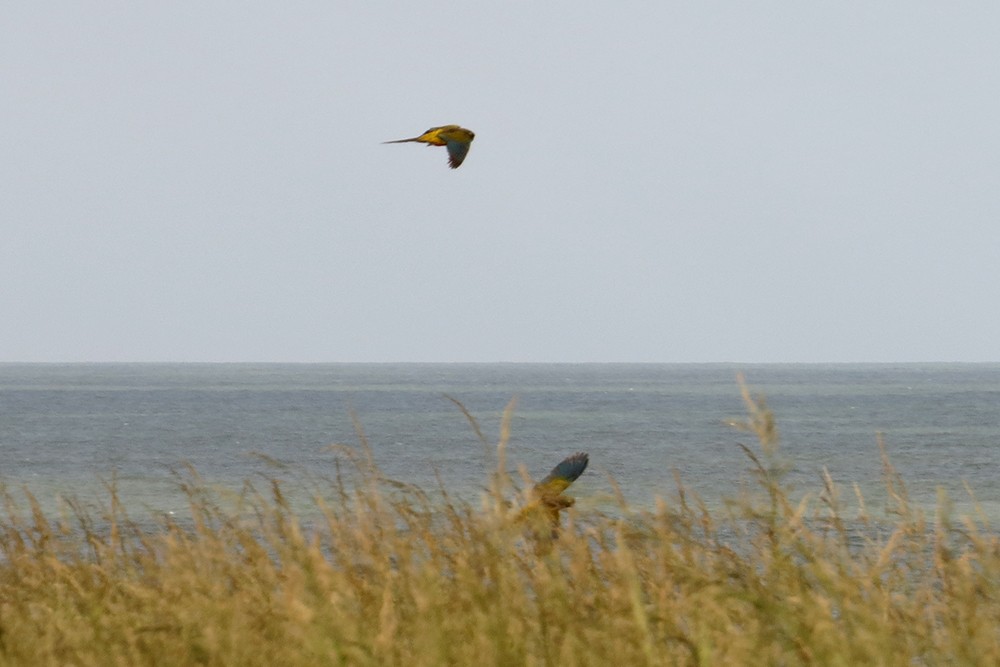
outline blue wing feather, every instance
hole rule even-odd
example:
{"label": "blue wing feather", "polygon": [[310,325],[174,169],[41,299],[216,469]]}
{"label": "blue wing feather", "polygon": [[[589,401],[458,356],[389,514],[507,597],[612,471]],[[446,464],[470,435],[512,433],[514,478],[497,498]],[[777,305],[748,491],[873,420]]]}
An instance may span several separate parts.
{"label": "blue wing feather", "polygon": [[469,150],[470,146],[470,142],[454,141],[446,141],[446,145],[449,156],[449,164],[451,168],[455,169],[463,162]]}
{"label": "blue wing feather", "polygon": [[559,493],[580,477],[587,467],[589,460],[587,453],[579,452],[568,457],[555,466],[548,476],[543,479],[535,486],[538,491],[550,491]]}

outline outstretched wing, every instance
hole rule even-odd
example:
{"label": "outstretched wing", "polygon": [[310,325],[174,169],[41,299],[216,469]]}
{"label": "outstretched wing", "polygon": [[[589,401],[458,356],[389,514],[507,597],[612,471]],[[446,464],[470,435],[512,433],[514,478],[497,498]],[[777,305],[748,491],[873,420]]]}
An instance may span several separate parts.
{"label": "outstretched wing", "polygon": [[582,475],[588,464],[589,460],[588,453],[578,452],[568,457],[555,466],[551,472],[534,487],[534,492],[539,496],[550,498],[560,494]]}
{"label": "outstretched wing", "polygon": [[450,139],[446,141],[447,150],[449,155],[449,164],[452,169],[455,169],[462,164],[469,150],[471,143],[467,141]]}

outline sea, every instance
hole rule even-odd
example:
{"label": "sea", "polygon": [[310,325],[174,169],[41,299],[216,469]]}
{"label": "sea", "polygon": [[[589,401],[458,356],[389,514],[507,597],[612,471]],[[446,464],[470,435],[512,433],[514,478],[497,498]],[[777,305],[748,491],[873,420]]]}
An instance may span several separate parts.
{"label": "sea", "polygon": [[107,505],[111,484],[132,518],[184,515],[189,502],[181,488],[192,480],[221,492],[268,488],[277,479],[289,493],[313,494],[350,468],[353,453],[371,458],[384,478],[477,506],[497,465],[503,415],[509,409],[509,435],[503,448],[504,468],[518,480],[539,479],[564,457],[579,450],[590,454],[590,466],[570,490],[583,510],[636,511],[678,502],[678,484],[714,511],[755,486],[754,465],[741,446],[760,457],[762,453],[754,435],[736,426],[748,418],[739,379],[774,412],[780,440],[777,454],[784,482],[796,498],[820,498],[825,473],[833,480],[848,514],[864,512],[877,514],[889,506],[880,442],[914,506],[933,515],[942,507],[998,525],[1000,509],[1000,364],[590,364],[338,363],[324,364],[236,363],[0,363],[0,481],[10,498],[32,494],[46,513],[64,511],[67,501],[99,508]]}

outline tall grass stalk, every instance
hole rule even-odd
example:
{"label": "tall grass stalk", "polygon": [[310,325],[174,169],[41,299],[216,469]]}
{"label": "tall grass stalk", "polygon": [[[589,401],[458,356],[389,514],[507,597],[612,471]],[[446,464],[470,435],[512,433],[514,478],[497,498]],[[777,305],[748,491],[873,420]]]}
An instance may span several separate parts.
{"label": "tall grass stalk", "polygon": [[[871,518],[859,493],[852,510],[828,473],[821,476],[818,491],[794,503],[784,483],[777,430],[767,405],[744,389],[748,415],[741,428],[756,441],[744,447],[754,472],[754,491],[732,500],[726,512],[713,514],[677,480],[677,496],[642,511],[621,505],[610,513],[567,511],[558,537],[539,548],[540,531],[511,520],[518,508],[505,460],[513,403],[506,409],[496,450],[498,466],[480,507],[453,498],[443,489],[431,492],[383,479],[358,423],[359,447],[335,450],[336,471],[306,513],[294,511],[281,483],[247,484],[234,505],[190,471],[181,479],[190,504],[189,517],[141,524],[128,515],[111,480],[104,508],[96,512],[71,502],[60,517],[46,516],[29,490],[4,488],[0,536],[0,665],[806,665],[1000,664],[1000,542],[983,519],[951,516],[946,497],[930,519],[912,506],[883,446],[883,467],[892,509],[889,522]],[[460,406],[482,441],[488,444],[473,416]]]}

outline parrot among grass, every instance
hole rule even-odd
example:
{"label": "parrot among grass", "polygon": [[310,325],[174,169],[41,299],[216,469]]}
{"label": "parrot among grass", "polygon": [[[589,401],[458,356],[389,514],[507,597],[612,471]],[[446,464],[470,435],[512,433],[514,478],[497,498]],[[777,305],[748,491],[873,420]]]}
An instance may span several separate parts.
{"label": "parrot among grass", "polygon": [[558,528],[561,511],[575,504],[575,498],[562,494],[574,481],[580,477],[587,467],[590,458],[587,453],[579,452],[569,456],[554,467],[552,471],[532,488],[529,494],[529,501],[519,514],[518,519],[524,519],[543,511],[552,525],[553,535]]}

